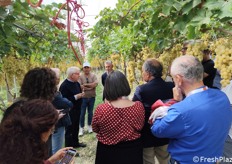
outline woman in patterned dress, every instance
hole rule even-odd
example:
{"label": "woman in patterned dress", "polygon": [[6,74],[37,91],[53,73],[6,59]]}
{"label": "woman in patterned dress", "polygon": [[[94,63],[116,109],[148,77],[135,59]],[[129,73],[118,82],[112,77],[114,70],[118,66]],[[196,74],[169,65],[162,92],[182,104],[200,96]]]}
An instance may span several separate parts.
{"label": "woman in patterned dress", "polygon": [[137,101],[133,102],[125,98],[125,97],[129,95],[131,91],[129,84],[124,74],[119,71],[115,71],[108,76],[105,83],[104,92],[107,101],[105,103],[98,105],[94,114],[92,124],[93,130],[97,135],[98,142],[96,155],[95,164],[143,164],[142,153],[142,147],[140,139],[140,132],[144,124],[144,108],[141,102]]}

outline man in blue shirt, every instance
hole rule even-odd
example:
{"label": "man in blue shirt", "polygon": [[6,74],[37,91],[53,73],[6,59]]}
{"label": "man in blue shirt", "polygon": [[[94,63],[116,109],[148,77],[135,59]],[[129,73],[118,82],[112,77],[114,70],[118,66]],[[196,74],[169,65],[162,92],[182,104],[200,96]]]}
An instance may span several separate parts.
{"label": "man in blue shirt", "polygon": [[185,99],[171,106],[166,114],[163,118],[155,120],[151,129],[153,134],[157,137],[165,138],[166,137],[170,139],[168,150],[171,155],[170,163],[190,164],[198,162],[201,163],[216,163],[222,155],[224,142],[225,142],[231,123],[232,113],[230,109],[230,103],[226,95],[222,92],[218,90],[209,88],[203,84],[203,73],[204,71],[202,66],[198,59],[192,56],[185,55],[174,60],[171,67],[171,75],[175,83],[174,94],[174,98],[181,100],[183,94]]}

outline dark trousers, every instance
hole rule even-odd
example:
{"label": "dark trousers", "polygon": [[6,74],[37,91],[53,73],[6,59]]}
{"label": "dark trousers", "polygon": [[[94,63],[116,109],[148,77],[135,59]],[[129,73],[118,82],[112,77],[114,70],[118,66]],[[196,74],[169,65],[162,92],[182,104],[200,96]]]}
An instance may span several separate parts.
{"label": "dark trousers", "polygon": [[72,147],[77,147],[78,143],[79,145],[79,140],[78,136],[79,132],[79,126],[81,110],[80,108],[72,108],[69,113],[71,120],[72,124],[66,128],[65,139],[65,146],[67,147],[71,146]]}
{"label": "dark trousers", "polygon": [[98,141],[96,155],[95,164],[142,164],[143,162],[143,151],[142,144],[140,139],[135,139],[137,140],[122,142],[115,145],[106,145]]}

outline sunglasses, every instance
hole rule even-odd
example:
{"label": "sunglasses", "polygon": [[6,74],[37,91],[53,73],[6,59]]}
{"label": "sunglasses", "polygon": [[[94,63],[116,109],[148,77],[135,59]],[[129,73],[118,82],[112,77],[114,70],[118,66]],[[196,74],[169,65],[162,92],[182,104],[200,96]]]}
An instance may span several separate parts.
{"label": "sunglasses", "polygon": [[183,50],[187,50],[187,47],[183,47],[182,50],[183,52]]}

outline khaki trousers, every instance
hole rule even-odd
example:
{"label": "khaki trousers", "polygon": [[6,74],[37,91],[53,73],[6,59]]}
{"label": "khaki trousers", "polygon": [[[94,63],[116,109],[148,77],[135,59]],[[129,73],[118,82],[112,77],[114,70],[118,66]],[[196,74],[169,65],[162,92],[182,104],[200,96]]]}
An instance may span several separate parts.
{"label": "khaki trousers", "polygon": [[165,146],[156,147],[144,148],[143,151],[143,164],[154,164],[158,162],[160,164],[168,164],[168,162],[170,159],[169,152],[168,154],[167,149],[168,145],[163,145]]}

